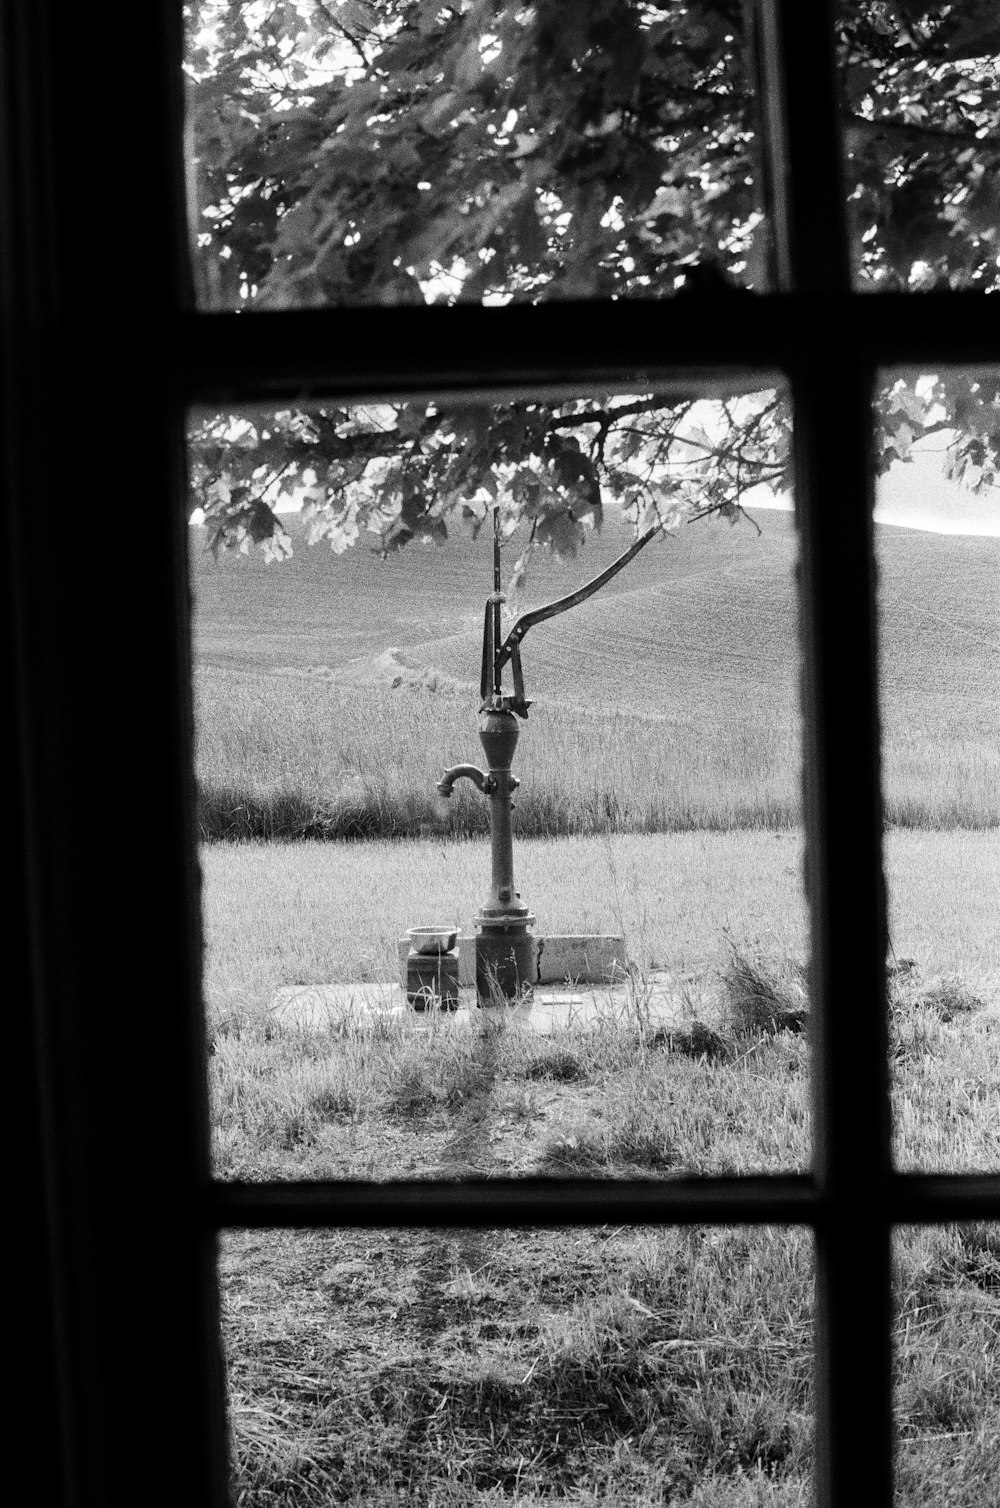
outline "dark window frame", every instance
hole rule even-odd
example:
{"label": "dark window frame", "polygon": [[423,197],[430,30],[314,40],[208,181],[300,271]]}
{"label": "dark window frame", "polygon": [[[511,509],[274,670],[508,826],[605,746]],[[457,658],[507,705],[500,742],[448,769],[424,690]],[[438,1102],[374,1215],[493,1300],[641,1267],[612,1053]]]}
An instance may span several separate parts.
{"label": "dark window frame", "polygon": [[[497,309],[353,310],[243,316],[194,314],[185,262],[179,4],[10,0],[0,13],[0,179],[8,196],[0,233],[8,665],[17,726],[18,799],[9,812],[15,875],[13,1034],[27,1096],[22,1294],[35,1320],[23,1372],[29,1420],[49,1419],[52,1446],[34,1473],[35,1492],[62,1504],[221,1504],[227,1468],[215,1267],[216,1234],[225,1227],[645,1222],[798,1223],[816,1231],[817,1501],[832,1506],[891,1503],[890,1241],[893,1224],[1000,1218],[1000,1177],[894,1173],[890,1164],[871,470],[871,386],[880,367],[1000,362],[997,325],[980,294],[909,296],[851,292],[843,208],[829,2],[758,0],[768,164],[778,243],[778,292],[757,298]],[[210,1179],[193,778],[183,450],[186,405],[203,397],[492,391],[725,371],[782,372],[792,389],[802,562],[807,834],[814,1007],[815,1158],[809,1175],[640,1182],[226,1185]]]}

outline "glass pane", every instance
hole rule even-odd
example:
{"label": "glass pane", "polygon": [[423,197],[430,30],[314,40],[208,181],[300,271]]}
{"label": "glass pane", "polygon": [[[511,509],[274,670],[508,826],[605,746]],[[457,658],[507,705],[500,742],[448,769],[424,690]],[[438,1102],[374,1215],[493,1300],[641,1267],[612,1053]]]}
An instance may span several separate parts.
{"label": "glass pane", "polygon": [[969,1225],[898,1230],[895,1235],[895,1390],[897,1502],[900,1508],[927,1508],[945,1502],[957,1508],[979,1508],[988,1501],[998,1479],[1000,1427],[1000,1394],[996,1382],[1000,1357],[1000,1225],[981,1223]]}
{"label": "glass pane", "polygon": [[319,307],[323,306],[669,294],[680,288],[764,287],[768,262],[741,5],[733,0],[691,0],[682,6],[633,0],[583,0],[512,5],[493,0],[444,6],[433,0],[306,0],[269,6],[200,0],[189,6],[186,59],[189,226],[198,302],[206,309]]}
{"label": "glass pane", "polygon": [[[224,1177],[279,1178],[592,1171],[601,1175],[802,1168],[809,1158],[794,517],[783,507],[789,422],[784,396],[771,392],[684,403],[652,393],[481,406],[410,404],[192,418],[192,549],[208,1006],[214,1037],[216,1167]],[[500,708],[482,713],[483,609],[493,591],[494,515],[501,535],[502,630],[596,578],[640,538],[653,537],[593,595],[547,621],[534,622],[520,646],[522,681],[503,663]],[[407,934],[418,927],[458,931],[457,952],[417,954]],[[488,755],[482,740],[502,725],[517,751]],[[514,810],[497,783],[513,765]]]}
{"label": "glass pane", "polygon": [[600,1227],[529,1231],[231,1232],[223,1237],[220,1270],[232,1433],[232,1499],[243,1504],[324,1504],[559,1502],[649,1505],[690,1500],[714,1508],[764,1502],[805,1508],[811,1501],[813,1259],[810,1233],[795,1228],[656,1230]]}
{"label": "glass pane", "polygon": [[1000,1164],[996,1062],[1000,1011],[1000,642],[1000,492],[994,484],[997,441],[995,413],[1000,383],[996,375],[953,370],[932,374],[885,374],[879,401],[879,444],[883,470],[876,491],[876,550],[880,587],[881,685],[890,926],[889,991],[896,1161],[901,1168],[925,1171],[999,1170]]}
{"label": "glass pane", "polygon": [[1000,216],[1000,18],[991,0],[841,0],[839,30],[845,154],[855,274],[858,287],[910,291],[965,288],[988,290],[997,287],[1000,256],[997,232]]}

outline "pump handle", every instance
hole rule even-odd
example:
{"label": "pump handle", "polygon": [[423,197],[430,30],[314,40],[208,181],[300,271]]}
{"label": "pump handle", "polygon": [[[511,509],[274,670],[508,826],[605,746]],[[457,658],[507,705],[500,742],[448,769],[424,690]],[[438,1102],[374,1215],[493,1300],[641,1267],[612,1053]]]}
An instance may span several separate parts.
{"label": "pump handle", "polygon": [[606,569],[574,591],[542,607],[528,612],[517,619],[506,639],[501,642],[500,606],[503,599],[500,589],[500,555],[499,510],[494,508],[494,591],[486,605],[481,680],[481,696],[484,702],[501,699],[503,666],[511,660],[514,683],[514,697],[502,699],[524,719],[531,704],[525,700],[519,645],[530,628],[577,605],[592,595],[611,579],[663,529],[661,524],[655,525],[642,535]]}

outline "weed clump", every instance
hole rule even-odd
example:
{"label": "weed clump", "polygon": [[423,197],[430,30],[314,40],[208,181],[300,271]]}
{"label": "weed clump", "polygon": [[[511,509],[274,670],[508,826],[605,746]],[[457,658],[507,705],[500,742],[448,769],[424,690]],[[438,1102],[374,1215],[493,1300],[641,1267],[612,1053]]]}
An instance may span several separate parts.
{"label": "weed clump", "polygon": [[769,959],[757,948],[742,951],[727,937],[730,955],[721,975],[726,1018],[734,1035],[743,1038],[772,1035],[782,1032],[803,1032],[808,1018],[804,967],[793,961],[776,962]]}
{"label": "weed clump", "polygon": [[955,1248],[942,1263],[945,1276],[952,1281],[969,1283],[1000,1300],[1000,1231],[990,1224],[980,1222],[955,1228]]}
{"label": "weed clump", "polygon": [[905,968],[897,965],[888,969],[888,1005],[890,1054],[894,1064],[903,1065],[938,1056],[947,1050],[948,1033],[941,1029],[958,1018],[983,1010],[983,1002],[955,976],[945,976],[930,982],[922,982],[916,963],[904,959]]}
{"label": "weed clump", "polygon": [[674,1138],[651,1107],[636,1105],[626,1107],[623,1114],[615,1120],[595,1125],[588,1122],[575,1122],[561,1128],[550,1139],[543,1150],[539,1163],[541,1173],[581,1173],[618,1168],[625,1173],[639,1171],[661,1172],[678,1168],[680,1153]]}
{"label": "weed clump", "polygon": [[385,1111],[407,1117],[425,1114],[434,1109],[439,1101],[438,1093],[425,1064],[418,1060],[410,1060],[400,1065],[390,1084],[386,1098]]}
{"label": "weed clump", "polygon": [[572,1126],[561,1130],[551,1137],[544,1148],[539,1159],[538,1169],[541,1174],[555,1174],[587,1173],[606,1167],[610,1159],[606,1134],[596,1129]]}
{"label": "weed clump", "polygon": [[957,1015],[968,1014],[984,1008],[984,1002],[952,975],[944,978],[920,994],[918,1004],[931,1011],[943,1022],[951,1022]]}
{"label": "weed clump", "polygon": [[467,1039],[453,1039],[425,1052],[412,1049],[392,1063],[383,1103],[386,1112],[405,1118],[425,1116],[439,1110],[455,1110],[489,1098],[497,1076],[497,1057],[494,1045],[478,1043],[472,1035]]}
{"label": "weed clump", "polygon": [[650,1047],[661,1048],[695,1060],[705,1059],[710,1062],[725,1061],[732,1057],[733,1045],[730,1039],[696,1019],[686,1027],[674,1029],[659,1026],[646,1038]]}
{"label": "weed clump", "polygon": [[530,1058],[523,1071],[524,1077],[531,1079],[544,1079],[559,1082],[577,1082],[587,1078],[587,1071],[577,1055],[570,1050],[555,1048]]}
{"label": "weed clump", "polygon": [[954,975],[946,975],[928,982],[921,981],[919,968],[914,960],[904,959],[889,966],[887,971],[889,1015],[896,1017],[909,1013],[925,1012],[946,1024],[957,1016],[970,1014],[984,1009],[984,1002]]}

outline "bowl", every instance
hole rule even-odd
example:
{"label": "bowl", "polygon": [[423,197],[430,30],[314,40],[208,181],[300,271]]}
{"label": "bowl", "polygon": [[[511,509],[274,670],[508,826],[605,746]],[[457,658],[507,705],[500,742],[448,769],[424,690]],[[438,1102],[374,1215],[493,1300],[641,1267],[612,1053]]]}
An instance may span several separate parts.
{"label": "bowl", "polygon": [[411,941],[411,945],[420,955],[435,955],[451,951],[454,947],[460,932],[458,927],[438,926],[420,926],[407,929],[407,935]]}

